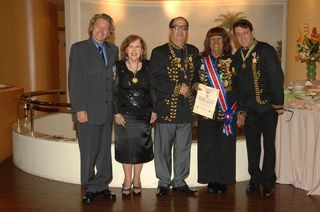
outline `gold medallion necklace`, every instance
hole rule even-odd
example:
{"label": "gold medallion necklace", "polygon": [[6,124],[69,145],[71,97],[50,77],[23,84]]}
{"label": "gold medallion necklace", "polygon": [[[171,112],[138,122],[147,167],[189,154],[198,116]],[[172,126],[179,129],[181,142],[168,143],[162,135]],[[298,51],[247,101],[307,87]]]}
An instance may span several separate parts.
{"label": "gold medallion necklace", "polygon": [[246,68],[245,61],[250,55],[250,54],[253,50],[257,43],[257,42],[255,39],[254,41],[251,45],[248,51],[244,57],[244,54],[242,48],[241,51],[241,56],[243,61],[242,62],[242,68],[244,69]]}
{"label": "gold medallion necklace", "polygon": [[[138,62],[136,68],[134,69],[132,67],[129,60],[126,61],[128,62],[126,62],[129,67],[129,70],[133,72],[133,76],[132,81],[131,79],[132,83],[136,84],[137,82],[138,84],[138,80],[139,81],[137,76],[136,75],[138,71],[140,63],[140,61]],[[131,70],[133,69],[133,71]]]}

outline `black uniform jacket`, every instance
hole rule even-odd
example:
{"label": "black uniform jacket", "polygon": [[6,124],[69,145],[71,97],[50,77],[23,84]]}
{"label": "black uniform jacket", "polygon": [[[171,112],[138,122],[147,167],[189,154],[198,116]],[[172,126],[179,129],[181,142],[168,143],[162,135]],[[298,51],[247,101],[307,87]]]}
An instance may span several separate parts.
{"label": "black uniform jacket", "polygon": [[191,88],[195,70],[198,70],[200,65],[199,56],[199,51],[195,46],[187,44],[181,49],[172,43],[167,43],[154,49],[153,49],[150,60],[151,78],[151,84],[154,88],[156,92],[156,111],[158,115],[157,122],[168,123],[182,123],[191,122],[193,118],[192,111],[194,97],[185,98],[181,95],[179,93],[182,83],[186,83]]}
{"label": "black uniform jacket", "polygon": [[284,84],[284,76],[277,53],[273,47],[267,43],[258,41],[254,49],[249,54],[247,58],[243,62],[243,58],[241,54],[242,49],[238,49],[235,55],[234,63],[239,79],[239,89],[240,93],[238,110],[259,112],[263,112],[273,109],[271,108],[278,109],[283,108],[284,98],[284,92],[283,88]]}

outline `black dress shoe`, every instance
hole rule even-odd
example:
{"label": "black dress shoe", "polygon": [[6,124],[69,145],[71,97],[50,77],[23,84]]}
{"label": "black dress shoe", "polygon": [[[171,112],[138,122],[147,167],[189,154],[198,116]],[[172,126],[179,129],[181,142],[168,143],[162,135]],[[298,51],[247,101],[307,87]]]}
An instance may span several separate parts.
{"label": "black dress shoe", "polygon": [[82,199],[83,201],[83,203],[88,204],[92,203],[95,196],[95,193],[91,192],[86,192]]}
{"label": "black dress shoe", "polygon": [[246,192],[253,192],[257,190],[258,189],[258,185],[253,183],[249,183],[247,187],[246,188]]}
{"label": "black dress shoe", "polygon": [[191,195],[196,195],[196,192],[198,191],[190,189],[188,185],[184,185],[186,186],[176,187],[172,189],[175,191],[185,193]]}
{"label": "black dress shoe", "polygon": [[156,195],[160,197],[161,196],[163,196],[167,194],[169,189],[168,187],[160,186],[158,186],[157,190]]}
{"label": "black dress shoe", "polygon": [[272,188],[264,188],[263,193],[265,197],[270,197],[274,195],[274,192]]}
{"label": "black dress shoe", "polygon": [[220,184],[219,182],[218,187],[216,191],[216,195],[217,194],[221,195],[226,193],[227,189],[227,186],[224,184]]}
{"label": "black dress shoe", "polygon": [[209,182],[207,186],[209,194],[210,193],[216,193],[216,192],[218,188],[218,186],[219,184],[215,182],[213,183],[214,182]]}
{"label": "black dress shoe", "polygon": [[116,200],[116,195],[113,193],[108,189],[104,190],[98,193],[101,195],[106,199],[111,200]]}

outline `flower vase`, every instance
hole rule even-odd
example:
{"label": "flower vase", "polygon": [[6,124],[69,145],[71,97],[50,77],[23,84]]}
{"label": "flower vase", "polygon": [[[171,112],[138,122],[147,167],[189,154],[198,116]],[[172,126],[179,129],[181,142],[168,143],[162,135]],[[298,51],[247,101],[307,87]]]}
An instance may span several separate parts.
{"label": "flower vase", "polygon": [[314,61],[310,62],[307,62],[307,80],[310,81],[315,81],[316,79],[316,65]]}

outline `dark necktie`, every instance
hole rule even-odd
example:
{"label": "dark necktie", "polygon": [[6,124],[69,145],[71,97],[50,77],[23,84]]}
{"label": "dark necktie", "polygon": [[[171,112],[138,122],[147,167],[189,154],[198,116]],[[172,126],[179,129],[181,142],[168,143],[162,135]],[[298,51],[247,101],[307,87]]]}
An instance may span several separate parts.
{"label": "dark necktie", "polygon": [[100,54],[105,64],[105,59],[102,46],[99,45],[98,48]]}

